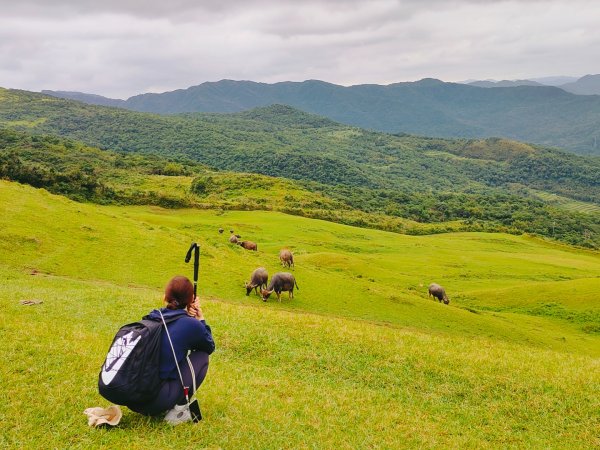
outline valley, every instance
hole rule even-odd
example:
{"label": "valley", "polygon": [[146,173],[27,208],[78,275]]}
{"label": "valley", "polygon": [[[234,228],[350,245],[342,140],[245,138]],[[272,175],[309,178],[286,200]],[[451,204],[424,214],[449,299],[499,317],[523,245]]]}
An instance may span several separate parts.
{"label": "valley", "polygon": [[[389,135],[351,128],[280,106],[236,115],[160,117],[11,93],[13,104],[0,112],[0,278],[0,332],[7,342],[0,354],[9,363],[1,372],[7,387],[0,416],[0,446],[19,448],[108,446],[174,448],[187,446],[245,448],[306,447],[438,447],[495,448],[504,446],[588,448],[597,444],[600,334],[598,227],[598,193],[596,160],[502,139],[456,140]],[[169,431],[160,419],[146,418],[125,409],[120,426],[90,431],[78,413],[93,404],[103,404],[96,387],[98,370],[116,329],[160,306],[164,284],[174,274],[192,274],[182,259],[191,241],[201,246],[199,294],[218,346],[200,396],[205,419],[196,426]],[[261,301],[255,294],[245,295],[244,283],[256,267],[264,266],[271,276],[281,269],[277,254],[285,246],[294,252],[297,285],[294,299]],[[220,227],[259,243],[255,253],[229,243]],[[443,284],[451,300],[448,306],[430,298],[426,288],[431,281]],[[185,139],[178,154],[166,143],[177,136]],[[268,165],[250,165],[258,157],[273,156]],[[278,177],[291,157],[297,167]],[[62,424],[49,435],[47,420]],[[23,411],[17,422],[4,412]],[[33,395],[37,408],[26,406]]]}

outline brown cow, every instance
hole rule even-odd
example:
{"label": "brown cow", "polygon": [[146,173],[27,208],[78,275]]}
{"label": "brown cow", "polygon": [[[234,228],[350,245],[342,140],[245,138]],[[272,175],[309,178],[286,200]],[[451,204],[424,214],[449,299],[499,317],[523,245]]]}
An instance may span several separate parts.
{"label": "brown cow", "polygon": [[237,243],[239,245],[245,249],[248,250],[257,251],[257,244],[251,241],[241,241]]}
{"label": "brown cow", "polygon": [[434,283],[433,283],[429,285],[428,290],[428,296],[433,296],[433,297],[438,299],[439,302],[444,302],[444,304],[449,304],[450,301],[446,293],[444,288],[438,284]]}
{"label": "brown cow", "polygon": [[229,239],[230,244],[231,243],[238,244],[239,242],[238,243],[238,238],[233,234],[232,233]]}
{"label": "brown cow", "polygon": [[266,269],[262,267],[258,267],[260,268],[255,269],[251,275],[250,283],[246,282],[245,284],[246,290],[246,296],[250,296],[249,295],[253,288],[258,295],[258,289],[260,286],[261,290],[267,287],[268,273]]}
{"label": "brown cow", "polygon": [[280,261],[283,267],[289,267],[293,268],[294,266],[293,254],[292,253],[289,249],[281,249],[279,255]]}
{"label": "brown cow", "polygon": [[283,272],[278,272],[272,277],[267,289],[261,289],[261,293],[263,301],[267,301],[268,297],[275,291],[278,298],[279,302],[281,302],[281,292],[288,291],[288,298],[293,299],[294,297],[293,292],[294,286],[299,289],[299,287],[294,277],[291,273]]}

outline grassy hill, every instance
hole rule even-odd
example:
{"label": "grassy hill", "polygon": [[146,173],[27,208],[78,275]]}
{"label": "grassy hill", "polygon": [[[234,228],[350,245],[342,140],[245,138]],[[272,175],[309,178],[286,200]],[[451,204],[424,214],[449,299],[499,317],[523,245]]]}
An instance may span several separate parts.
{"label": "grassy hill", "polygon": [[[600,97],[575,95],[559,88],[547,86],[511,86],[492,89],[453,83],[447,83],[433,79],[424,79],[419,81],[381,85],[359,85],[346,87],[315,80],[269,84],[246,81],[220,80],[160,94],[142,94],[130,98],[120,105],[132,110],[166,114],[186,112],[236,112],[276,104],[285,104],[353,126],[392,133],[400,132],[442,137],[484,138],[497,136],[557,147],[584,154],[600,154],[598,129],[600,124]],[[585,77],[571,85],[560,86],[576,93],[592,93],[598,82],[598,75]]]}
{"label": "grassy hill", "polygon": [[[600,221],[594,207],[600,205],[600,159],[578,156],[498,138],[482,140],[449,140],[377,133],[346,126],[284,106],[276,106],[232,115],[198,114],[168,117],[87,105],[27,92],[0,90],[0,146],[7,152],[16,152],[37,166],[47,167],[42,176],[58,167],[68,170],[60,187],[52,192],[65,193],[69,185],[81,185],[84,180],[101,181],[111,177],[101,188],[87,184],[95,193],[80,192],[80,197],[105,201],[107,197],[122,200],[121,184],[128,186],[124,197],[143,203],[177,206],[211,203],[233,186],[235,177],[206,176],[203,184],[210,187],[197,198],[191,198],[187,189],[174,196],[136,191],[134,184],[153,185],[157,180],[147,183],[128,173],[142,171],[146,175],[174,175],[189,176],[210,170],[242,172],[289,178],[298,182],[285,185],[312,195],[283,195],[275,209],[352,224],[408,232],[414,229],[407,221],[429,224],[444,222],[447,230],[494,230],[540,234],[574,244],[595,247],[600,246]],[[39,137],[40,133],[67,136],[93,146],[141,156],[98,157],[98,150],[89,152],[89,158],[76,156],[85,152],[82,143]],[[246,206],[241,194],[236,207],[268,209],[265,199],[247,198]],[[258,177],[265,193],[270,179]],[[563,202],[547,201],[553,196],[565,198]],[[419,230],[435,228],[428,225]]]}
{"label": "grassy hill", "polygon": [[[180,159],[167,159],[152,155],[110,152],[89,147],[79,142],[50,136],[40,136],[0,129],[0,177],[41,187],[80,201],[92,201],[103,204],[147,204],[171,207],[219,208],[226,210],[273,210],[341,223],[410,234],[424,234],[453,231],[499,231],[515,233],[529,232],[592,248],[600,246],[600,208],[594,203],[583,202],[516,184],[506,185],[509,192],[491,188],[478,192],[424,192],[409,186],[406,192],[341,185],[335,186],[312,182],[303,182],[248,173],[215,171],[193,161]],[[491,158],[489,148],[506,160],[518,158],[521,147],[534,151],[523,144],[492,141],[484,143],[473,143],[462,149],[474,158]],[[573,185],[564,183],[559,191],[573,192]],[[440,158],[456,158],[453,154],[443,153]],[[543,166],[536,171],[544,177]],[[547,164],[551,171],[557,169]]]}
{"label": "grassy hill", "polygon": [[[6,343],[0,352],[6,363],[1,370],[5,389],[0,414],[0,445],[8,447],[202,447],[269,448],[292,447],[531,447],[588,448],[598,445],[600,310],[593,299],[600,286],[598,254],[529,238],[502,234],[471,233],[424,236],[406,236],[265,211],[164,210],[156,207],[83,205],[24,185],[0,181],[0,276],[1,331]],[[97,372],[116,328],[159,305],[163,284],[175,273],[192,273],[182,257],[193,239],[202,246],[199,290],[206,315],[214,330],[217,347],[201,397],[205,419],[201,424],[170,428],[126,410],[121,426],[114,430],[89,430],[81,413],[85,407],[106,404],[96,392]],[[295,273],[300,289],[293,300],[261,302],[256,296],[246,297],[243,282],[254,268],[263,264],[271,274],[279,269],[277,251],[287,245],[297,256]],[[260,244],[256,253],[229,245],[216,228],[233,229]],[[427,298],[425,287],[431,280],[445,284],[452,301],[448,307]],[[20,306],[22,299],[43,300],[38,306]]]}

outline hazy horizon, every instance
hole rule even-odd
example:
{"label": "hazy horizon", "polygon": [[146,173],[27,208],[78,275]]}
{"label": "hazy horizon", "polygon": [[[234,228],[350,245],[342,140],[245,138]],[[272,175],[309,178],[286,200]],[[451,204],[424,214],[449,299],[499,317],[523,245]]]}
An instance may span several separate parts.
{"label": "hazy horizon", "polygon": [[148,92],[164,92],[224,79],[243,80],[270,83],[316,79],[339,85],[385,84],[431,78],[447,81],[536,79],[553,76],[579,77],[600,72],[593,57],[600,45],[600,8],[591,0],[500,0],[403,0],[354,1],[346,0],[293,2],[289,0],[235,0],[224,3],[215,1],[175,0],[169,4],[156,0],[142,2],[130,0],[96,2],[91,0],[22,0],[18,2],[0,0],[3,12],[0,18],[0,86],[37,91],[46,89],[83,92],[121,99]]}

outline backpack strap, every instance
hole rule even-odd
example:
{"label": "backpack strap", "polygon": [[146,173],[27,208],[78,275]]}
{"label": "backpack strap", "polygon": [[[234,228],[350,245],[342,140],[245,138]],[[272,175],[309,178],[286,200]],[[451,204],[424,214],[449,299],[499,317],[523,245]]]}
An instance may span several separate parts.
{"label": "backpack strap", "polygon": [[[162,313],[159,308],[158,311],[161,317],[168,339],[173,355],[175,363],[185,395],[186,401],[189,408],[189,387],[185,386],[180,368],[177,359],[176,355],[168,329],[167,324]],[[194,385],[195,381],[194,373],[192,370],[192,378],[194,378]]]}
{"label": "backpack strap", "polygon": [[[175,365],[177,368],[177,373],[179,373],[179,379],[181,382],[181,387],[183,387],[183,392],[185,396],[185,401],[189,409],[190,406],[189,387],[184,384],[183,379],[183,375],[181,375],[181,370],[177,361],[177,355],[175,355],[175,349],[173,346],[173,342],[169,333],[169,329],[167,327],[167,323],[160,309],[158,311],[165,327],[165,331],[167,332],[167,337],[171,346],[171,350],[173,353],[173,358],[175,361]],[[196,392],[196,377],[194,372],[194,368],[190,359],[186,356],[189,365],[192,372],[192,378],[194,385],[194,392]]]}

